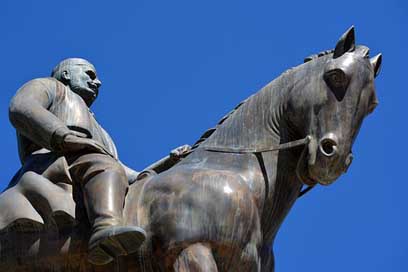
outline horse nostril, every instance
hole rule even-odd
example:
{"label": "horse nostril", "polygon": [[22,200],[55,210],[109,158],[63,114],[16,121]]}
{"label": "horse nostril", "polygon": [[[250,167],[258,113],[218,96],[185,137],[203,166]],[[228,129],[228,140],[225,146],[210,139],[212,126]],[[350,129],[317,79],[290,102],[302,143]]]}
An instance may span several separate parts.
{"label": "horse nostril", "polygon": [[336,154],[337,152],[337,144],[333,139],[329,138],[325,138],[321,140],[319,146],[320,150],[325,156],[330,157]]}
{"label": "horse nostril", "polygon": [[353,160],[353,156],[351,152],[346,158],[345,163],[345,167],[344,172],[348,172],[347,171]]}

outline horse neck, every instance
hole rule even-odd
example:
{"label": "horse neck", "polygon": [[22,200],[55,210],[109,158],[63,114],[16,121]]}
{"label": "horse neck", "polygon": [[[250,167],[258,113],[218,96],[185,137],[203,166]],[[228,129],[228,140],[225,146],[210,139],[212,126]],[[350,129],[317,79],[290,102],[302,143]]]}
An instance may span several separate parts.
{"label": "horse neck", "polygon": [[287,127],[284,117],[285,110],[290,86],[286,85],[288,81],[286,81],[285,73],[270,83],[255,94],[246,100],[244,104],[236,109],[229,117],[218,126],[214,132],[205,142],[200,145],[203,147],[211,147],[235,149],[255,149],[273,147],[278,145],[286,136]]}
{"label": "horse neck", "polygon": [[298,179],[296,173],[297,162],[300,155],[299,150],[283,150],[277,151],[263,153],[262,155],[266,170],[265,184],[267,189],[265,193],[265,199],[261,216],[261,221],[264,243],[268,245],[272,244],[278,230],[284,219],[297,199],[302,186],[302,184]]}
{"label": "horse neck", "polygon": [[[212,147],[236,149],[248,149],[271,148],[276,147],[281,143],[297,140],[286,120],[285,112],[288,100],[295,82],[290,78],[292,74],[289,70],[250,98],[220,125],[216,129],[214,133],[201,145],[205,148]],[[285,216],[296,199],[301,186],[296,177],[296,163],[300,152],[291,150],[285,151],[275,151],[262,153],[257,162],[263,165],[263,183],[265,198],[260,208],[260,212],[265,241],[272,241]],[[240,156],[243,160],[247,160],[248,156]]]}

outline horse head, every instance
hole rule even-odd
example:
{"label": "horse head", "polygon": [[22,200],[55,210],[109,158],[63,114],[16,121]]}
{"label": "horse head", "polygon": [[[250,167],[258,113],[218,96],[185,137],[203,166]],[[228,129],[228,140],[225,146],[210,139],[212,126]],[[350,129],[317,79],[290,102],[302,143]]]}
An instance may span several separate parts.
{"label": "horse head", "polygon": [[369,59],[369,49],[363,45],[355,46],[354,26],[352,27],[341,36],[334,50],[324,52],[305,59],[305,64],[300,66],[299,72],[294,74],[295,79],[288,105],[289,112],[288,116],[289,121],[293,126],[296,134],[300,137],[309,137],[309,142],[299,160],[297,171],[299,177],[306,185],[313,185],[317,183],[328,185],[335,181],[349,166],[353,158],[351,148],[364,118],[373,111],[378,103],[374,85],[374,79],[379,73],[381,62],[381,54]]}

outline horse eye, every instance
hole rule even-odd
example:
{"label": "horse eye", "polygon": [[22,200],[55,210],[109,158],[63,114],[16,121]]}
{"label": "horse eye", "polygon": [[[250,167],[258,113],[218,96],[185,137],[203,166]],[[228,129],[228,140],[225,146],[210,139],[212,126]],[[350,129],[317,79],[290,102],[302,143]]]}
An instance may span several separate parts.
{"label": "horse eye", "polygon": [[340,69],[334,69],[329,71],[324,74],[324,79],[327,84],[332,91],[338,101],[341,101],[344,97],[347,89],[348,83],[348,79],[345,73]]}

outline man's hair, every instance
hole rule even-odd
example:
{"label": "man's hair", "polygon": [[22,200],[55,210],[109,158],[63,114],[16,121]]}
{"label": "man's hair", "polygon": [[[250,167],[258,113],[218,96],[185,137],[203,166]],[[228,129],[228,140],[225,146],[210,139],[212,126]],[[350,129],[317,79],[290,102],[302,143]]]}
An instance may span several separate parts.
{"label": "man's hair", "polygon": [[65,59],[53,68],[51,75],[51,77],[53,77],[62,82],[63,82],[63,80],[62,75],[64,71],[68,71],[70,67],[70,66],[77,65],[89,65],[93,67],[93,65],[88,61],[84,59],[80,58],[67,58],[69,59]]}

